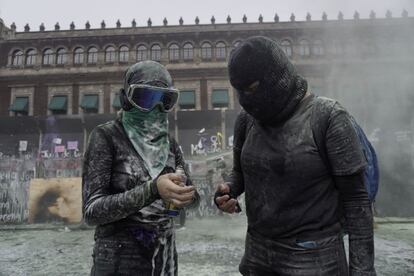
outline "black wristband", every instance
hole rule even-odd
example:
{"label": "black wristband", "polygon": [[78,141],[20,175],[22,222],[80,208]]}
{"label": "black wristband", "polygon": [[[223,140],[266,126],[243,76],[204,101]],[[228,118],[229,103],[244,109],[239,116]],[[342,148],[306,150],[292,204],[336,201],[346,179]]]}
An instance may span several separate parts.
{"label": "black wristband", "polygon": [[157,186],[157,182],[158,178],[154,179],[150,184],[150,187],[151,193],[155,198],[159,199],[161,198],[159,194]]}

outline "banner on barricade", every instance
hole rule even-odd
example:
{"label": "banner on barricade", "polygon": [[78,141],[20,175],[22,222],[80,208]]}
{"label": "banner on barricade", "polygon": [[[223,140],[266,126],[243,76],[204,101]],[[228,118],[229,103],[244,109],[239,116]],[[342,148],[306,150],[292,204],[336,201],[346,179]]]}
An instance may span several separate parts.
{"label": "banner on barricade", "polygon": [[78,141],[68,141],[67,144],[67,149],[70,150],[77,150],[78,148]]}
{"label": "banner on barricade", "polygon": [[55,146],[55,153],[61,153],[65,152],[65,146],[61,145],[57,146]]}

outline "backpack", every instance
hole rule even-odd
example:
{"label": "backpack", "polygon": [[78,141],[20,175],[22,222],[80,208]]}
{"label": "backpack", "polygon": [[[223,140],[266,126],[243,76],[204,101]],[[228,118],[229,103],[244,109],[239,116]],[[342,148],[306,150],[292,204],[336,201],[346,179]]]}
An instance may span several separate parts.
{"label": "backpack", "polygon": [[[322,159],[329,170],[330,167],[325,144],[324,142],[328,125],[329,116],[333,108],[337,101],[328,98],[315,96],[315,101],[311,115],[311,126],[315,142]],[[367,162],[367,165],[364,171],[364,181],[368,196],[372,203],[374,202],[379,186],[379,171],[377,155],[372,145],[369,141],[364,132],[353,117],[351,115],[351,123],[357,134],[359,141]],[[324,105],[323,108],[318,108],[320,111],[318,115],[314,111],[316,110],[315,105]],[[323,123],[319,124],[317,122],[318,120]]]}

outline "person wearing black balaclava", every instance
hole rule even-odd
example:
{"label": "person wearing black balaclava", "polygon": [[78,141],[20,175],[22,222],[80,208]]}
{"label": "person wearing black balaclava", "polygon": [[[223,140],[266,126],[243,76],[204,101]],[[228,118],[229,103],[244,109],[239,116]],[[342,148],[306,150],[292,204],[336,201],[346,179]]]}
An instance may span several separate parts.
{"label": "person wearing black balaclava", "polygon": [[[228,64],[230,82],[237,92],[238,99],[243,109],[236,120],[234,138],[234,163],[231,181],[218,185],[214,203],[223,211],[233,214],[237,209],[237,197],[244,192],[248,222],[244,256],[238,268],[243,275],[376,275],[374,264],[373,224],[370,203],[363,181],[363,172],[366,162],[348,112],[336,101],[330,113],[324,143],[330,165],[325,164],[314,139],[311,114],[323,114],[324,105],[316,104],[317,97],[308,91],[307,82],[297,71],[277,43],[267,37],[250,37],[232,51]],[[343,235],[346,231],[349,236],[349,266],[347,262],[343,242]]]}
{"label": "person wearing black balaclava", "polygon": [[[114,275],[177,275],[177,255],[175,244],[174,222],[167,204],[172,203],[177,207],[194,206],[199,202],[199,196],[188,177],[183,157],[178,145],[168,134],[168,112],[172,110],[177,102],[179,91],[173,88],[171,76],[164,66],[154,61],[143,61],[129,67],[124,76],[124,87],[120,90],[121,109],[116,120],[97,126],[91,133],[85,154],[82,179],[83,193],[83,211],[85,221],[91,225],[96,225],[95,244],[93,251],[93,264],[91,275],[99,276]],[[181,176],[173,173],[181,166],[188,178],[185,184]],[[178,185],[181,181],[185,185]]]}

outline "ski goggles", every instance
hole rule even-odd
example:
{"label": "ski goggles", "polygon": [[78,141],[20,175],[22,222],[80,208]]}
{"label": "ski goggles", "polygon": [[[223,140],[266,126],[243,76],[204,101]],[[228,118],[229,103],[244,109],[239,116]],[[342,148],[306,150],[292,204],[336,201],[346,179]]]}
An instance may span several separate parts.
{"label": "ski goggles", "polygon": [[145,112],[149,112],[154,109],[158,105],[160,105],[163,112],[170,112],[175,106],[178,101],[179,95],[179,90],[172,88],[168,88],[156,87],[148,85],[142,84],[132,84],[128,89],[127,93],[127,97],[129,101],[132,105],[136,107],[140,110]]}

